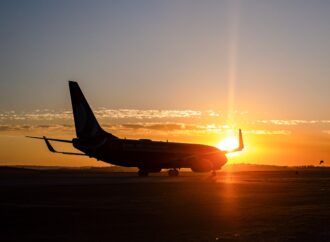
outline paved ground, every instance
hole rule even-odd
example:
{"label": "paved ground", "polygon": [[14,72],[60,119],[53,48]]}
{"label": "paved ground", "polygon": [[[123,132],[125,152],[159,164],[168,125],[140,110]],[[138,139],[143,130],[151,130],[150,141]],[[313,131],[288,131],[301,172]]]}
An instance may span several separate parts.
{"label": "paved ground", "polygon": [[302,170],[297,174],[293,171],[219,173],[215,179],[206,175],[197,175],[193,173],[182,173],[179,178],[167,177],[164,173],[145,178],[139,178],[133,173],[112,173],[99,171],[67,170],[42,171],[0,170],[0,241],[330,241],[330,171],[316,171]]}

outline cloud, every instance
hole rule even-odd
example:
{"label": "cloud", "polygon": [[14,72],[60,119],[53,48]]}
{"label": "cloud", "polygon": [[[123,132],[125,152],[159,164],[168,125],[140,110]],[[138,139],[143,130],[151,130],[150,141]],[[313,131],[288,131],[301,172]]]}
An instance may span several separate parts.
{"label": "cloud", "polygon": [[[256,135],[290,135],[295,126],[305,128],[307,124],[309,129],[319,132],[329,134],[329,128],[330,120],[274,119],[254,120],[248,117],[246,112],[235,111],[237,123],[232,126],[226,124],[226,115],[220,112],[212,110],[198,111],[200,110],[159,110],[151,109],[147,110],[131,109],[114,109],[100,108],[95,110],[95,114],[102,127],[109,131],[119,135],[138,134],[160,134],[169,133],[177,135],[196,134],[200,135],[207,134],[224,134],[224,132],[234,127],[243,127],[244,133]],[[36,110],[29,112],[21,112],[9,111],[0,113],[0,132],[17,132],[21,134],[46,134],[55,133],[72,134],[74,131],[72,112],[66,110],[58,111],[46,109],[42,110]]]}
{"label": "cloud", "polygon": [[46,110],[41,111],[39,110],[34,110],[36,111],[26,113],[26,112],[17,113],[14,111],[12,111],[0,113],[0,121],[4,122],[9,121],[37,121],[46,120],[46,121],[63,119],[68,120],[72,119],[72,112],[66,111],[60,111],[58,112]]}
{"label": "cloud", "polygon": [[26,125],[0,125],[0,132],[13,131],[32,131],[41,130],[48,131],[61,130],[65,131],[69,130],[73,130],[73,126],[64,124],[64,125],[59,124],[51,125],[28,125],[24,124]]}
{"label": "cloud", "polygon": [[264,124],[283,125],[292,126],[304,124],[330,124],[330,120],[277,120],[273,119],[271,120],[258,120],[254,122]]}
{"label": "cloud", "polygon": [[[149,110],[127,109],[111,109],[101,108],[94,111],[97,118],[102,119],[136,119],[140,120],[147,119],[158,119],[181,118],[197,118],[203,115],[215,116],[221,115],[213,111],[207,111],[203,114],[203,112],[195,110]],[[22,120],[29,121],[38,121],[61,120],[71,120],[73,119],[71,111],[57,111],[45,109],[46,110],[35,110],[31,112],[22,112],[18,113],[13,111],[4,112],[0,113],[0,121],[18,121]]]}
{"label": "cloud", "polygon": [[[110,132],[116,133],[122,133],[129,132],[127,133],[137,132],[141,133],[146,132],[170,132],[178,134],[191,133],[200,133],[204,134],[209,133],[218,133],[223,131],[228,128],[226,126],[210,124],[206,125],[196,124],[192,124],[164,122],[165,123],[159,122],[141,122],[137,123],[127,123],[121,124],[101,125]],[[60,132],[65,133],[70,132],[71,134],[74,130],[74,126],[66,124],[52,124],[48,125],[43,124],[33,125],[20,125],[14,124],[12,125],[0,125],[0,132],[11,132],[16,131],[20,133],[41,133],[39,134],[45,133]]]}
{"label": "cloud", "polygon": [[201,111],[191,110],[149,110],[127,109],[110,109],[102,108],[100,109],[95,111],[96,116],[100,117],[101,118],[107,118],[122,119],[127,118],[144,119],[159,118],[157,119],[168,118],[186,118],[199,117],[203,114],[202,113]]}
{"label": "cloud", "polygon": [[290,135],[292,132],[288,130],[247,130],[245,131],[244,132],[244,133],[258,135]]}
{"label": "cloud", "polygon": [[143,130],[141,129],[150,130],[168,131],[185,130],[200,130],[205,128],[204,126],[195,124],[189,124],[189,125],[182,123],[166,123],[168,122],[162,123],[143,123],[139,122],[141,123],[128,123],[113,125],[101,125],[104,127],[111,129],[118,129],[125,130],[123,129],[130,130]]}
{"label": "cloud", "polygon": [[7,131],[11,128],[10,127],[9,125],[0,125],[0,131]]}

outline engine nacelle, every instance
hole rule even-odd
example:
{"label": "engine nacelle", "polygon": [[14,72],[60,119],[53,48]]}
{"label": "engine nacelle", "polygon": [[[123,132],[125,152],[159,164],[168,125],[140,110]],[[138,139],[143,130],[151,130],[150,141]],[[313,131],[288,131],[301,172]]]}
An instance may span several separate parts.
{"label": "engine nacelle", "polygon": [[211,162],[209,160],[201,159],[199,160],[194,162],[191,166],[191,170],[194,172],[209,172],[213,170],[213,166]]}

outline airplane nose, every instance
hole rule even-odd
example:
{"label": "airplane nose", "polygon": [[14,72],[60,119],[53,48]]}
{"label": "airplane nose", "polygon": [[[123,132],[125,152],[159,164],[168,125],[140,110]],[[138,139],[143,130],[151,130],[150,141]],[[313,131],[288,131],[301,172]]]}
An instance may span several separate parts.
{"label": "airplane nose", "polygon": [[221,169],[221,167],[227,163],[227,157],[221,152],[219,152],[218,155],[217,159],[216,159],[213,161],[213,165],[214,169]]}
{"label": "airplane nose", "polygon": [[226,164],[228,160],[226,156],[224,154],[223,156],[223,161],[222,165],[225,165]]}

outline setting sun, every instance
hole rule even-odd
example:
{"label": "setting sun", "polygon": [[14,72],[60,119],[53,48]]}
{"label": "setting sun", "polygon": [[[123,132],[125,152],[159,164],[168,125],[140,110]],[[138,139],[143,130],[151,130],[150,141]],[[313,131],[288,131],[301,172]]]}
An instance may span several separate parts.
{"label": "setting sun", "polygon": [[215,146],[222,150],[230,150],[234,149],[238,147],[238,142],[237,138],[236,138],[233,136],[228,136],[230,137],[226,137],[223,141],[220,142]]}

